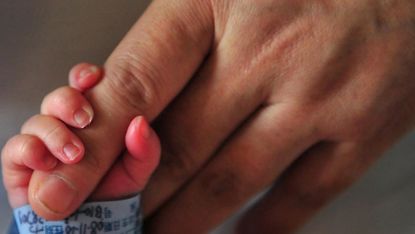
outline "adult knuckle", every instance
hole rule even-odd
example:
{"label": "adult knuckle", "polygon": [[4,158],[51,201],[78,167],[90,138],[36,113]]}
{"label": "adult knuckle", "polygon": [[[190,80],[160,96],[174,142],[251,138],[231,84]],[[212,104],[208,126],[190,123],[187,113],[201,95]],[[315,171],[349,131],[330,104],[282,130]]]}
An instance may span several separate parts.
{"label": "adult knuckle", "polygon": [[158,72],[155,71],[148,63],[141,61],[133,55],[129,54],[117,58],[112,64],[111,68],[108,73],[109,78],[108,83],[109,88],[114,95],[110,96],[119,104],[135,111],[139,110],[144,111],[150,108],[154,105],[158,103],[159,99],[157,79],[159,78]]}
{"label": "adult knuckle", "polygon": [[214,172],[205,174],[201,179],[200,185],[201,192],[205,193],[207,198],[213,202],[228,206],[234,206],[244,202],[246,198],[249,194],[250,187],[241,177],[239,173],[231,171],[224,171],[220,172]]}
{"label": "adult knuckle", "polygon": [[187,180],[197,169],[197,162],[192,154],[187,151],[184,146],[182,149],[178,149],[178,147],[165,147],[163,151],[160,163],[162,167],[166,168],[171,179],[175,181],[180,183]]}

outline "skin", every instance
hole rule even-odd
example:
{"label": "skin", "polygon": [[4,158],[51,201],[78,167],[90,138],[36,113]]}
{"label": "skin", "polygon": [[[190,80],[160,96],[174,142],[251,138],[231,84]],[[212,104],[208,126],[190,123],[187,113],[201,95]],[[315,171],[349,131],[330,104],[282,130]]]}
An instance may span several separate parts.
{"label": "skin", "polygon": [[[10,204],[14,209],[28,203],[28,186],[35,171],[47,173],[55,168],[59,161],[67,165],[75,164],[81,160],[84,155],[84,146],[67,126],[75,128],[86,128],[93,120],[93,109],[81,93],[96,85],[102,77],[102,71],[96,66],[84,63],[75,66],[70,73],[70,83],[73,88],[63,87],[51,92],[43,101],[40,115],[36,115],[29,119],[22,127],[21,134],[15,136],[8,141],[2,151],[2,169],[5,186],[7,190]],[[124,198],[142,191],[150,176],[158,163],[160,154],[160,144],[157,136],[143,117],[139,116],[133,119],[128,128],[125,138],[125,142],[128,152],[113,165],[110,172],[103,179],[89,198],[89,200],[112,200]],[[68,159],[59,149],[64,147],[58,147],[75,142],[79,148],[76,157]],[[84,121],[74,121],[74,114],[79,110],[89,110],[90,116],[76,119]]]}
{"label": "skin", "polygon": [[[85,131],[74,131],[88,148],[84,159],[71,167],[60,165],[51,173],[64,176],[78,190],[78,196],[66,207],[45,207],[48,197],[29,200],[38,213],[50,218],[62,218],[78,207],[91,193],[100,179],[108,170],[122,149],[124,130],[132,115],[142,114],[152,121],[157,117],[154,126],[160,137],[163,151],[160,165],[151,179],[143,196],[148,233],[201,233],[209,231],[236,211],[252,196],[267,187],[271,186],[269,193],[243,216],[236,233],[293,233],[323,206],[360,177],[377,158],[403,135],[414,128],[415,120],[415,84],[413,80],[415,57],[415,3],[409,0],[339,0],[319,1],[285,0],[179,1],[155,0],[106,62],[104,80],[87,95],[96,115],[93,125]],[[29,194],[36,194],[49,174],[34,174],[29,188]],[[107,146],[105,151],[92,146],[96,143]],[[84,181],[77,175],[86,173],[90,180]],[[104,137],[111,133],[113,137],[109,140]]]}

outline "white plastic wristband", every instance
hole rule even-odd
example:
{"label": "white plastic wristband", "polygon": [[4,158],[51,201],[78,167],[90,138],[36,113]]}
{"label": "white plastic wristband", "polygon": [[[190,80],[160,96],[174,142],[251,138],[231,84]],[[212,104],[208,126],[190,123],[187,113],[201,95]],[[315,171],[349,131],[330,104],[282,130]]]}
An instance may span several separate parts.
{"label": "white plastic wristband", "polygon": [[72,215],[67,219],[60,221],[47,221],[35,214],[31,207],[28,205],[14,209],[14,215],[18,228],[20,234],[141,234],[141,230],[140,195],[128,199],[104,202],[96,202],[86,203]]}

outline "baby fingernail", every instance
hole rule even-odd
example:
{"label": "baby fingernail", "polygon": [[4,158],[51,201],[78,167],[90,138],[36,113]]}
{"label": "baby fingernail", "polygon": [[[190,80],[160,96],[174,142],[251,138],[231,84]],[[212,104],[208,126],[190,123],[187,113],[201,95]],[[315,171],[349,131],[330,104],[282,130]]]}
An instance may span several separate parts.
{"label": "baby fingernail", "polygon": [[151,134],[151,130],[149,126],[149,125],[144,117],[140,116],[141,117],[137,117],[136,121],[139,123],[137,123],[138,125],[140,134],[146,139],[150,138]]}
{"label": "baby fingernail", "polygon": [[77,190],[61,177],[54,175],[48,176],[48,178],[35,193],[35,198],[46,208],[50,211],[57,213],[63,213],[68,210],[76,198],[77,194]]}
{"label": "baby fingernail", "polygon": [[83,128],[90,124],[92,120],[93,116],[93,112],[92,109],[88,108],[84,108],[80,109],[74,113],[74,119],[76,123],[77,123],[79,127]]}
{"label": "baby fingernail", "polygon": [[98,68],[98,67],[92,65],[90,66],[89,66],[81,70],[79,74],[79,78],[82,79],[88,77],[89,75],[97,73],[99,69]]}
{"label": "baby fingernail", "polygon": [[76,146],[73,144],[68,144],[63,147],[63,151],[66,157],[69,161],[71,161],[75,160],[78,156],[80,152],[80,149]]}

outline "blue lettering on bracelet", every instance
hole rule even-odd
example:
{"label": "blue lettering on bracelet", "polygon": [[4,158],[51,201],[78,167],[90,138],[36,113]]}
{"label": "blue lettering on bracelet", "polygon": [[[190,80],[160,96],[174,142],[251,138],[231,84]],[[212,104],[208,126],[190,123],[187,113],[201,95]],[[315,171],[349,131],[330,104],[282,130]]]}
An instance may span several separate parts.
{"label": "blue lettering on bracelet", "polygon": [[108,234],[141,234],[141,220],[139,196],[135,197],[123,200],[106,202],[93,202],[85,204],[73,214],[64,220],[58,221],[46,221],[35,213],[29,205],[14,209],[14,215],[20,233],[26,234],[99,234],[103,233]]}

